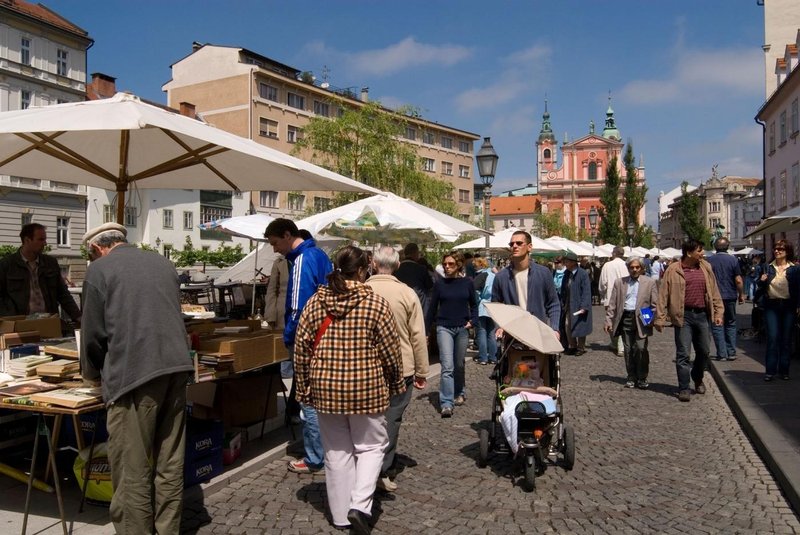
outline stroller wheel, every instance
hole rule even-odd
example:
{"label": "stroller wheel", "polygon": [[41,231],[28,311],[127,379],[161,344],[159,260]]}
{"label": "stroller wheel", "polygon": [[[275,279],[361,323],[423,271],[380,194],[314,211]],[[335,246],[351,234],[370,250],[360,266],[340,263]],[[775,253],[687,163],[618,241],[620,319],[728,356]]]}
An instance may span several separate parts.
{"label": "stroller wheel", "polygon": [[490,446],[490,439],[488,430],[484,429],[479,429],[479,450],[478,467],[484,468],[487,464]]}
{"label": "stroller wheel", "polygon": [[525,483],[524,488],[527,492],[531,492],[535,490],[536,468],[536,461],[532,455],[527,455],[524,459],[524,475]]}
{"label": "stroller wheel", "polygon": [[566,424],[565,423],[563,431],[563,440],[564,466],[566,470],[572,470],[575,462],[575,444],[574,431],[570,425]]}

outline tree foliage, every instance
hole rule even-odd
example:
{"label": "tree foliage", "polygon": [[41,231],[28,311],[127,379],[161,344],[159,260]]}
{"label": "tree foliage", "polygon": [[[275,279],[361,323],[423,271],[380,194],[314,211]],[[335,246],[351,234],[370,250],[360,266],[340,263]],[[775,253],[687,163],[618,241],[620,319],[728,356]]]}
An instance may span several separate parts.
{"label": "tree foliage", "polygon": [[600,193],[600,205],[598,208],[598,213],[601,219],[599,227],[598,239],[604,243],[619,245],[627,242],[620,218],[620,204],[619,199],[620,181],[620,177],[618,169],[618,159],[615,157],[609,162],[606,174],[606,181]]}
{"label": "tree foliage", "polygon": [[689,238],[697,240],[704,244],[710,243],[711,235],[708,228],[707,229],[701,217],[701,200],[696,191],[687,192],[688,182],[683,181],[681,185],[681,197],[679,201],[678,212],[678,222],[685,236]]}
{"label": "tree foliage", "polygon": [[[428,176],[422,169],[421,162],[412,146],[399,140],[406,131],[407,122],[406,117],[417,116],[417,112],[411,108],[392,114],[383,109],[378,102],[370,102],[356,109],[342,103],[343,112],[338,118],[313,117],[304,129],[304,134],[293,149],[293,154],[310,151],[313,162],[367,185],[408,198],[447,214],[456,215],[456,205],[452,198],[453,188],[451,184]],[[334,199],[334,207],[357,200],[359,194],[348,193],[338,193]]]}
{"label": "tree foliage", "polygon": [[216,250],[195,249],[190,237],[186,236],[183,250],[179,251],[173,250],[171,256],[172,261],[175,263],[176,267],[187,267],[199,264],[205,265],[209,264],[220,268],[232,265],[240,261],[245,255],[240,244],[233,247],[220,243]]}
{"label": "tree foliage", "polygon": [[554,236],[559,236],[567,239],[574,240],[576,236],[575,228],[564,221],[563,213],[560,209],[551,212],[534,214],[533,219],[533,227],[538,229],[538,233],[540,238],[548,238]]}

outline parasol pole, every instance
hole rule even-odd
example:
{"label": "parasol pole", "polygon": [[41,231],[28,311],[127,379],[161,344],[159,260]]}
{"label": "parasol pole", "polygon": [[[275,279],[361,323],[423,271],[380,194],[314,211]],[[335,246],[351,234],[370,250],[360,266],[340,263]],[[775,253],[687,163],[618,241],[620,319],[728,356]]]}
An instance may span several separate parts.
{"label": "parasol pole", "polygon": [[255,316],[255,309],[256,287],[256,282],[259,269],[258,266],[258,253],[260,245],[259,242],[256,242],[255,258],[254,271],[253,282],[252,286],[251,309],[251,317]]}
{"label": "parasol pole", "polygon": [[130,134],[129,130],[122,130],[120,138],[119,168],[118,177],[116,182],[117,200],[116,218],[119,225],[124,225],[125,194],[127,190],[128,182],[128,162]]}

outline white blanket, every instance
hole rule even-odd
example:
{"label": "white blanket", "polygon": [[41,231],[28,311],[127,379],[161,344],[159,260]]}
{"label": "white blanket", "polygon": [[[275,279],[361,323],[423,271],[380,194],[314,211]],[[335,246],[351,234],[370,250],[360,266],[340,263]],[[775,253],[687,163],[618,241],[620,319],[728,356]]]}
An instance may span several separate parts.
{"label": "white blanket", "polygon": [[546,410],[547,414],[553,414],[556,410],[556,404],[552,397],[544,394],[526,392],[522,392],[508,397],[504,400],[504,409],[500,416],[500,421],[508,443],[515,455],[518,449],[517,435],[518,427],[518,423],[515,411],[517,405],[523,401],[536,401],[542,403]]}

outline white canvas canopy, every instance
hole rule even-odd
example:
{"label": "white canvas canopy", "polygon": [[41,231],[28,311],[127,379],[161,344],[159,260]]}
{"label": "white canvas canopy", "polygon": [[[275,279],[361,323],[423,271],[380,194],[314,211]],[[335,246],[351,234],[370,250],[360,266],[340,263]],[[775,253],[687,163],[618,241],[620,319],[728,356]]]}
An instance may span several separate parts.
{"label": "white canvas canopy", "polygon": [[[509,250],[509,243],[514,233],[519,231],[519,229],[512,227],[496,233],[490,237],[489,244],[489,248],[495,250]],[[558,252],[560,249],[535,236],[532,236],[533,253],[539,253]],[[459,245],[453,248],[458,250],[473,249],[485,249],[486,245],[486,238],[477,238]]]}
{"label": "white canvas canopy", "polygon": [[380,192],[375,189],[299,159],[193,119],[144,102],[134,95],[119,92],[110,99],[54,105],[0,113],[0,173],[90,186],[117,191],[117,221],[122,224],[126,193],[130,188],[225,190],[245,191],[264,190],[290,190]]}
{"label": "white canvas canopy", "polygon": [[592,252],[591,247],[587,248],[574,241],[558,236],[552,236],[544,240],[545,242],[562,250],[571,252],[578,256],[592,256]]}

